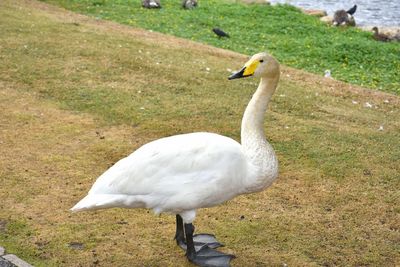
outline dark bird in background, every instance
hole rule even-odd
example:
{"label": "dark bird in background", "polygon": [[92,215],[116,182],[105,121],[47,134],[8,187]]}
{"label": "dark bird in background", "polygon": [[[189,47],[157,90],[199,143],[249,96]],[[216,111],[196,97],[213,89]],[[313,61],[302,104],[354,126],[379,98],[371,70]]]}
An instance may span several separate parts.
{"label": "dark bird in background", "polygon": [[352,15],[356,12],[357,8],[357,5],[355,5],[346,12],[351,15]]}
{"label": "dark bird in background", "polygon": [[183,0],[182,3],[182,7],[185,9],[191,9],[197,7],[198,3],[198,1],[196,0]]}
{"label": "dark bird in background", "polygon": [[222,30],[218,28],[213,28],[212,30],[219,38],[224,37],[230,38],[228,37],[230,37],[229,34],[226,33]]}
{"label": "dark bird in background", "polygon": [[145,8],[161,8],[161,5],[160,0],[142,0],[142,6]]}
{"label": "dark bird in background", "polygon": [[387,42],[391,40],[389,36],[383,33],[379,33],[379,31],[377,27],[373,27],[372,29],[374,32],[373,38],[378,41],[385,42]]}
{"label": "dark bird in background", "polygon": [[355,21],[353,15],[356,11],[357,7],[357,5],[355,5],[347,11],[343,10],[337,10],[334,14],[333,21],[333,25],[336,26],[355,26]]}
{"label": "dark bird in background", "polygon": [[380,33],[377,27],[373,27],[372,30],[374,32],[373,37],[375,40],[383,42],[398,41],[400,41],[400,32],[394,33],[389,32],[387,33]]}

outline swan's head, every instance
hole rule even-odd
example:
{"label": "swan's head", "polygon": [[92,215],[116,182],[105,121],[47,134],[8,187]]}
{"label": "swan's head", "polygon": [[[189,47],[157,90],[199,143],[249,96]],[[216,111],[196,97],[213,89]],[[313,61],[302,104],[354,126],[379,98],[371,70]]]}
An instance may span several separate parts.
{"label": "swan's head", "polygon": [[275,58],[264,52],[253,55],[240,71],[232,74],[228,79],[230,80],[234,79],[247,77],[251,76],[260,77],[279,77],[280,72],[279,67],[279,63]]}

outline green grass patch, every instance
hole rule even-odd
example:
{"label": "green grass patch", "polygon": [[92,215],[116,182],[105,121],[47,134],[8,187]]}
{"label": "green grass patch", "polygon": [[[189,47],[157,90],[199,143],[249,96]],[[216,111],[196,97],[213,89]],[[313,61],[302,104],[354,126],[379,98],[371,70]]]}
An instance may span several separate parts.
{"label": "green grass patch", "polygon": [[[362,31],[356,28],[336,28],[325,25],[316,18],[302,14],[297,8],[287,5],[270,6],[266,5],[248,5],[216,0],[201,1],[199,8],[190,11],[182,9],[179,1],[164,1],[162,10],[149,10],[141,7],[141,1],[81,0],[44,0],[77,12],[88,14],[100,19],[112,20],[121,23],[173,35],[250,55],[260,51],[268,50],[280,60],[283,64],[322,75],[328,68],[335,79],[372,88],[400,94],[400,43],[383,43],[373,40],[371,33]],[[231,35],[231,39],[219,39],[210,31],[214,27],[220,27]]]}

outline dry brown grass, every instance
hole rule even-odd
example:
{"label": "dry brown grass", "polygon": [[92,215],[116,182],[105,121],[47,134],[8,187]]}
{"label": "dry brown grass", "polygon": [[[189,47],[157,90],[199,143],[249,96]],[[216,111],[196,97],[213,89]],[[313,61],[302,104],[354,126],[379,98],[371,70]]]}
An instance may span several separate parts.
{"label": "dry brown grass", "polygon": [[[157,217],[145,210],[108,210],[89,213],[72,214],[67,210],[86,193],[97,176],[117,160],[148,141],[175,133],[202,130],[215,131],[238,139],[241,113],[256,84],[254,80],[246,80],[236,83],[228,82],[226,68],[239,68],[246,56],[159,34],[92,19],[34,1],[2,1],[0,7],[1,34],[0,101],[0,199],[0,244],[37,266],[189,266],[181,250],[173,243],[174,217],[167,215]],[[265,192],[239,197],[222,206],[199,211],[196,226],[201,232],[212,232],[228,246],[224,250],[239,256],[233,262],[233,266],[280,266],[285,263],[291,266],[393,266],[399,263],[399,180],[400,101],[399,97],[349,85],[284,67],[280,87],[273,100],[266,124],[268,136],[278,152],[281,168],[279,181]],[[84,250],[73,249],[69,245],[72,241],[84,244]],[[368,101],[374,108],[363,107]],[[384,126],[384,131],[377,131],[380,125]],[[206,72],[204,67],[210,67],[212,71]]]}

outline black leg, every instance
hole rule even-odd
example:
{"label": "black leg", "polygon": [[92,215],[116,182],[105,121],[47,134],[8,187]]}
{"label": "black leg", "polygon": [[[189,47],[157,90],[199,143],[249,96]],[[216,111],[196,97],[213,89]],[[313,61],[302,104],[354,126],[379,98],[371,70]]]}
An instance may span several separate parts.
{"label": "black leg", "polygon": [[[199,250],[202,246],[206,245],[211,248],[217,248],[223,246],[223,244],[219,243],[215,236],[211,234],[195,234],[197,235],[193,235],[193,240],[195,247],[196,250]],[[183,250],[187,251],[185,236],[184,226],[182,217],[178,214],[176,216],[176,233],[174,238],[176,241],[178,246],[180,246]]]}
{"label": "black leg", "polygon": [[191,223],[190,224],[186,224],[184,225],[186,237],[186,244],[187,246],[186,255],[189,260],[192,261],[195,259],[196,253],[196,252],[193,239],[194,227]]}
{"label": "black leg", "polygon": [[177,214],[176,217],[176,230],[175,239],[177,243],[177,245],[181,246],[181,247],[185,245],[185,239],[184,228],[183,221],[181,216]]}

